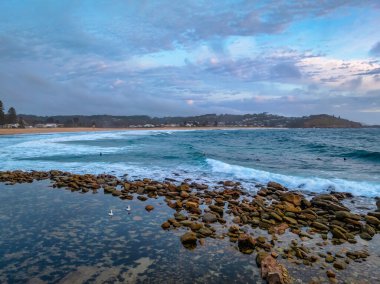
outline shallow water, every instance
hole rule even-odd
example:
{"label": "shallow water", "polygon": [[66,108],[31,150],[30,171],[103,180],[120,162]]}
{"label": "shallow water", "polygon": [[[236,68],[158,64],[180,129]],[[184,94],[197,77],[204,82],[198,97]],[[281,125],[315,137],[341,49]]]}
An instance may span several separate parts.
{"label": "shallow water", "polygon": [[[9,186],[0,183],[0,255],[0,283],[39,283],[43,281],[51,283],[141,283],[250,283],[261,283],[254,257],[240,254],[229,242],[211,239],[206,239],[206,245],[190,251],[182,247],[179,237],[187,230],[163,231],[160,226],[175,212],[159,199],[142,202],[137,200],[123,201],[110,195],[73,193],[65,190],[46,188],[47,182]],[[148,203],[156,207],[149,214],[144,208]],[[125,209],[128,203],[132,208],[130,215]],[[109,217],[107,213],[112,208],[115,216]]]}
{"label": "shallow water", "polygon": [[354,194],[373,197],[380,195],[380,129],[261,129],[256,130],[158,131],[153,130],[141,131],[123,131],[80,133],[64,133],[6,136],[0,137],[0,170],[48,170],[55,169],[81,173],[112,173],[121,176],[127,173],[132,178],[149,177],[162,180],[167,177],[182,178],[190,178],[212,182],[227,179],[239,180],[245,184],[247,189],[255,190],[254,184],[276,181],[289,187],[318,192],[334,189],[340,191],[348,191]]}

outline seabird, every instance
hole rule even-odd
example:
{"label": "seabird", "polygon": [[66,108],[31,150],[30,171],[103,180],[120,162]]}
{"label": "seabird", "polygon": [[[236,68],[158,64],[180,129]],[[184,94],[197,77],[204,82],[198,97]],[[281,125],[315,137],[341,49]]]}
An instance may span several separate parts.
{"label": "seabird", "polygon": [[108,214],[109,216],[113,216],[114,215],[112,210],[112,208]]}
{"label": "seabird", "polygon": [[131,208],[129,204],[126,209],[127,211],[131,211]]}

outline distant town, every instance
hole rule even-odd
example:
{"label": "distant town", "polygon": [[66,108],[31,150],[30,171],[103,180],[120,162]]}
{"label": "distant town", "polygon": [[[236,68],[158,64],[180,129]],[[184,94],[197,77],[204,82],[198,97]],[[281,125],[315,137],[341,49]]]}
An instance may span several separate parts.
{"label": "distant town", "polygon": [[[21,114],[17,115],[16,109],[11,106],[5,114],[3,103],[0,100],[0,128],[47,128],[70,127],[119,128],[146,128],[167,127],[169,128],[178,127],[259,127],[294,128],[356,128],[367,127],[358,122],[352,121],[331,115],[324,114],[299,117],[288,117],[266,113],[237,115],[229,114],[208,114],[196,116],[180,117],[151,117],[142,115],[124,116],[100,115],[92,115],[88,116],[82,115],[41,116]],[[374,128],[380,126],[370,126]]]}

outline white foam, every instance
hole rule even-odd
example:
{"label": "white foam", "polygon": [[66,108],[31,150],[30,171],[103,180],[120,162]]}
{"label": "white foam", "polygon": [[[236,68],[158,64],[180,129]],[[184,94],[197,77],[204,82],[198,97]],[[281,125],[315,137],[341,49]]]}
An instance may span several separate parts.
{"label": "white foam", "polygon": [[332,188],[336,191],[345,192],[349,192],[358,196],[362,196],[375,197],[380,195],[380,184],[371,182],[352,181],[340,179],[327,179],[316,177],[303,177],[278,174],[246,167],[236,165],[232,165],[224,162],[212,159],[207,159],[207,163],[211,166],[211,170],[215,173],[223,174],[233,178],[255,181],[265,184],[270,181],[274,181],[292,189],[301,188],[305,190],[316,192],[323,192]]}

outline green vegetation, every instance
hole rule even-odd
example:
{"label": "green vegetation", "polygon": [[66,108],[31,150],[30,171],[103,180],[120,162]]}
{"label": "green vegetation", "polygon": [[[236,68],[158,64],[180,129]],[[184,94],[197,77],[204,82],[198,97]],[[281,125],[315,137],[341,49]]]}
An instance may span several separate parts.
{"label": "green vegetation", "polygon": [[1,100],[0,102],[0,125],[13,124],[17,124],[19,121],[16,111],[14,107],[10,107],[6,115],[4,112],[4,106]]}
{"label": "green vegetation", "polygon": [[104,115],[82,116],[51,116],[47,117],[28,115],[18,115],[29,125],[52,123],[62,126],[69,127],[91,127],[95,126],[100,128],[113,127],[117,128],[126,127],[216,127],[262,127],[307,128],[355,128],[363,126],[359,123],[324,114],[320,115],[315,115],[303,117],[287,117],[265,113],[259,113],[257,114],[234,115],[228,114],[207,114],[198,116],[180,117],[152,117],[140,115],[138,116],[118,116]]}

